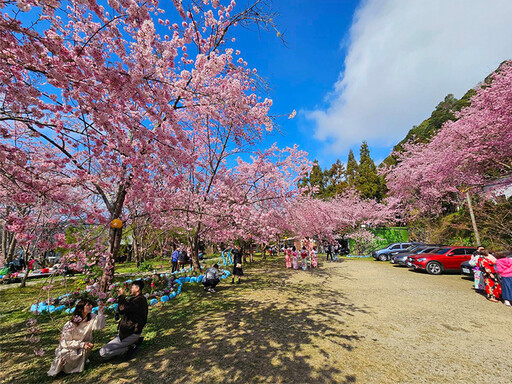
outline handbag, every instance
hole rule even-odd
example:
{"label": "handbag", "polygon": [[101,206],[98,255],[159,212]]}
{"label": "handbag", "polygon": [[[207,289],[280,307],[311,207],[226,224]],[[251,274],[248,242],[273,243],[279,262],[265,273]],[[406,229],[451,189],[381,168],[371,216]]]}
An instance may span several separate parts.
{"label": "handbag", "polygon": [[240,263],[236,263],[235,267],[238,268],[242,268],[242,264]]}

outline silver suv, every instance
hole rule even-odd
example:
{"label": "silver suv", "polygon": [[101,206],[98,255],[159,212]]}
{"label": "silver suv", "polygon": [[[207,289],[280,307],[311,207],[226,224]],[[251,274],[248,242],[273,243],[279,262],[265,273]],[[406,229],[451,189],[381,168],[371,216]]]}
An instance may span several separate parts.
{"label": "silver suv", "polygon": [[372,256],[377,260],[381,261],[385,261],[390,260],[391,256],[392,253],[398,251],[403,250],[410,247],[414,245],[420,245],[423,243],[409,242],[406,242],[402,243],[394,243],[389,245],[388,247],[376,250],[372,252]]}

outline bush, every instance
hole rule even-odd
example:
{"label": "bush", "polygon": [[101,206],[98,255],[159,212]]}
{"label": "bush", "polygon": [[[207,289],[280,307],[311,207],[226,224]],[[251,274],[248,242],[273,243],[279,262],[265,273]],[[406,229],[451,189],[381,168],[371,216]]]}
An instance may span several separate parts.
{"label": "bush", "polygon": [[141,263],[139,267],[138,268],[139,271],[152,271],[154,269],[151,263],[146,261],[146,262]]}

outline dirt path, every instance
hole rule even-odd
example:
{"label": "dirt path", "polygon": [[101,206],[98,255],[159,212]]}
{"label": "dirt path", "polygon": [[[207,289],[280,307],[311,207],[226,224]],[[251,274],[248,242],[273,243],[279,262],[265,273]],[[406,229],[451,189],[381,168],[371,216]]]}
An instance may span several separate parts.
{"label": "dirt path", "polygon": [[[191,291],[172,304],[151,309],[143,346],[136,359],[130,362],[116,361],[104,364],[94,352],[89,367],[83,374],[59,377],[54,383],[94,382],[151,383],[359,383],[363,384],[410,383],[483,383],[512,384],[510,360],[512,353],[512,308],[490,302],[473,291],[471,282],[458,275],[431,276],[368,260],[345,260],[338,263],[325,263],[317,270],[304,272],[283,269],[280,261],[247,270],[247,279],[240,285],[222,284],[214,295],[205,293],[197,286],[189,285]],[[94,337],[98,346],[107,341],[115,331],[110,318],[111,329]],[[41,373],[52,359],[49,355],[47,361],[35,368],[33,374],[42,379]],[[20,377],[23,367],[13,367],[8,378]]]}
{"label": "dirt path", "polygon": [[[339,264],[327,266],[329,276],[325,285],[344,294],[346,302],[357,304],[365,311],[356,311],[352,317],[340,316],[346,323],[340,326],[342,333],[356,332],[361,338],[355,345],[353,352],[343,351],[340,361],[344,361],[343,368],[360,383],[512,383],[512,370],[509,363],[512,352],[512,309],[500,304],[494,304],[474,292],[470,281],[464,279],[459,275],[432,276],[392,266],[388,263],[350,261]],[[307,281],[315,278],[311,276],[303,279]]]}

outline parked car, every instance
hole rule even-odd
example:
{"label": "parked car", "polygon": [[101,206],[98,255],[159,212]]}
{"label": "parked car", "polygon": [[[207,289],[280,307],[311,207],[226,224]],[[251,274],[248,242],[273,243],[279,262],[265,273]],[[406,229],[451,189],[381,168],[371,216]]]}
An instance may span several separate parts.
{"label": "parked car", "polygon": [[473,277],[474,275],[474,273],[473,266],[471,266],[469,261],[464,261],[461,265],[461,273],[465,275]]}
{"label": "parked car", "polygon": [[385,261],[390,260],[392,252],[407,249],[413,245],[422,245],[422,243],[410,242],[406,242],[402,243],[395,243],[391,244],[387,247],[373,251],[372,253],[372,257],[373,257],[377,260],[381,261]]}
{"label": "parked car", "polygon": [[456,270],[460,271],[462,263],[471,259],[471,255],[476,251],[477,247],[442,247],[429,253],[411,256],[408,258],[407,265],[416,270],[426,270],[429,274],[438,275],[447,270]]}
{"label": "parked car", "polygon": [[408,251],[398,252],[392,256],[390,262],[393,264],[400,266],[407,266],[407,261],[408,257],[419,254],[430,253],[440,247],[440,245],[432,245],[430,246],[417,246]]}

